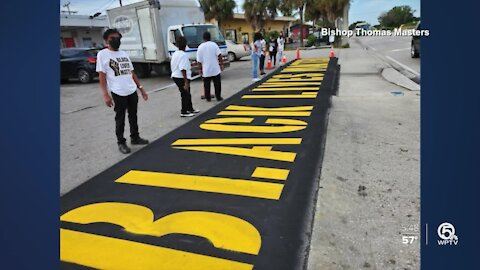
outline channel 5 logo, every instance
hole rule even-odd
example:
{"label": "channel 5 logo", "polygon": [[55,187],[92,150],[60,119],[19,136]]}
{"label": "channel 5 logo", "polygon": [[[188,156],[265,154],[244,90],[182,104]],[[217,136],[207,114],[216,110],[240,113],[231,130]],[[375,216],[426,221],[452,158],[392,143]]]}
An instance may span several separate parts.
{"label": "channel 5 logo", "polygon": [[455,234],[456,232],[455,228],[451,223],[445,222],[438,226],[437,233],[440,238],[438,241],[437,239],[438,245],[457,245],[458,243],[458,238]]}

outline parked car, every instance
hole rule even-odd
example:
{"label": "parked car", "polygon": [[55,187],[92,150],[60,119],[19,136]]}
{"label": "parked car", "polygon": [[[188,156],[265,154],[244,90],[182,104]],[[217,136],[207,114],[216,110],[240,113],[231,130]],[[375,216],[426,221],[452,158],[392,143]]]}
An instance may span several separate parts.
{"label": "parked car", "polygon": [[251,54],[251,49],[250,45],[246,44],[239,44],[234,41],[230,40],[226,40],[227,49],[228,55],[228,60],[231,62],[239,59],[246,56],[250,56]]}
{"label": "parked car", "polygon": [[96,70],[96,56],[100,49],[88,48],[66,48],[60,50],[61,74],[61,78],[62,82],[66,81],[69,79],[78,79],[82,83],[87,83],[91,82],[94,78],[98,76]]}
{"label": "parked car", "polygon": [[[411,56],[412,58],[416,58],[420,57],[420,36],[413,35],[412,37],[411,44]],[[421,30],[421,26],[419,21],[415,29],[416,30]]]}

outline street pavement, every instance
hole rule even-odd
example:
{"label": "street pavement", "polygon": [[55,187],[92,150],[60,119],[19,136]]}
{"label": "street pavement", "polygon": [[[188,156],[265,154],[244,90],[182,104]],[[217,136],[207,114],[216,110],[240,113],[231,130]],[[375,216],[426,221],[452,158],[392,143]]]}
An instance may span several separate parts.
{"label": "street pavement", "polygon": [[395,36],[381,36],[377,37],[361,36],[350,38],[350,44],[357,44],[366,50],[371,51],[371,55],[379,59],[383,62],[388,63],[392,70],[386,70],[388,78],[390,74],[394,70],[404,75],[405,78],[411,80],[412,82],[405,81],[400,79],[395,83],[412,90],[419,90],[421,79],[420,58],[410,58],[410,51],[411,37]]}
{"label": "street pavement", "polygon": [[336,59],[317,58],[296,60],[237,93],[180,127],[174,130],[84,183],[61,197],[60,254],[63,269],[75,269],[77,264],[99,269],[179,269],[237,270],[304,269],[311,228],[312,208],[318,186],[318,165],[322,157],[331,98],[337,85],[338,68]]}
{"label": "street pavement", "polygon": [[[414,238],[418,230],[420,202],[419,159],[420,93],[411,91],[388,82],[381,76],[382,70],[390,65],[370,50],[366,50],[362,43],[351,41],[351,49],[334,49],[341,65],[340,87],[338,96],[333,98],[330,112],[324,158],[322,163],[318,194],[312,222],[313,229],[310,248],[305,254],[309,269],[419,269],[419,239]],[[61,195],[64,194],[127,157],[117,151],[114,133],[113,111],[103,104],[98,84],[81,85],[74,83],[68,83],[61,86]],[[152,141],[189,122],[191,118],[179,118],[179,94],[167,77],[142,78],[142,83],[150,93],[150,100],[146,102],[140,101],[139,112],[140,135]],[[224,98],[230,97],[251,83],[250,61],[245,60],[233,63],[222,75]],[[215,101],[208,103],[200,99],[201,91],[200,80],[195,80],[192,85],[194,107],[204,112],[216,105]],[[328,56],[330,49],[302,51],[302,58],[315,58]],[[401,52],[404,45],[393,43],[390,51]],[[412,244],[402,244],[403,236],[413,236]],[[291,51],[286,53],[289,60],[293,60],[295,52]],[[134,147],[133,152],[137,151],[142,147]],[[306,242],[311,238],[306,234]],[[399,62],[404,60],[395,58]]]}
{"label": "street pavement", "polygon": [[413,73],[419,76],[420,74],[420,58],[411,58],[410,53],[411,37],[405,36],[381,36],[377,37],[369,36],[361,36],[359,37],[354,37],[353,40],[357,39],[361,43],[370,49],[385,56],[390,60],[401,64],[407,68]]}
{"label": "street pavement", "polygon": [[339,94],[333,98],[329,120],[326,144],[316,207],[308,266],[310,270],[363,269],[420,269],[420,264],[420,119],[420,92],[408,90],[386,81],[381,75],[382,70],[390,66],[377,57],[371,50],[366,50],[358,42],[350,42],[351,48],[336,51],[341,66]]}
{"label": "street pavement", "polygon": [[[76,187],[92,177],[124,159],[126,156],[118,151],[114,130],[115,126],[113,109],[105,106],[102,97],[97,81],[86,85],[82,85],[72,81],[61,85],[60,93],[61,111],[60,117],[61,123],[61,177],[60,194],[62,195]],[[180,118],[180,96],[176,87],[168,76],[154,76],[150,78],[140,79],[149,95],[147,103],[140,98],[138,116],[140,135],[145,138],[153,141],[191,120],[191,118]],[[234,63],[222,73],[222,94],[226,99],[251,83],[251,60],[241,60]],[[201,81],[197,79],[191,83],[192,99],[194,107],[203,113],[217,104],[214,99],[210,104],[200,98],[203,93]],[[133,146],[132,153],[142,148]],[[128,123],[125,134],[128,139]],[[291,53],[289,60],[292,60],[293,53]]]}

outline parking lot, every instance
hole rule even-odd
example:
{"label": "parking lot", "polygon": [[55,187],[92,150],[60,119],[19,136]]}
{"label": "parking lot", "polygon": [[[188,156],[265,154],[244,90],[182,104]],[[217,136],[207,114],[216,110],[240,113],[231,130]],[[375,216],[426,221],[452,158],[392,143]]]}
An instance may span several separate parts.
{"label": "parking lot", "polygon": [[[118,152],[114,131],[115,125],[113,108],[105,107],[98,84],[98,79],[88,84],[83,84],[73,81],[61,84],[60,94],[61,110],[60,116],[61,124],[61,195],[69,191],[99,173],[128,156]],[[176,87],[168,76],[153,76],[149,78],[140,79],[149,95],[149,100],[146,102],[140,99],[138,116],[139,126],[141,136],[151,141],[155,140],[187,122],[192,118],[180,118],[180,96]],[[232,65],[222,73],[222,96],[226,99],[252,83],[251,78],[251,62],[249,56],[230,64]],[[191,85],[193,107],[204,112],[219,103],[214,99],[209,103],[200,98],[203,91],[200,79],[195,79]],[[287,60],[293,60],[295,51],[287,52]],[[125,138],[129,136],[128,123],[125,129]],[[133,146],[132,152],[139,150],[142,146]]]}

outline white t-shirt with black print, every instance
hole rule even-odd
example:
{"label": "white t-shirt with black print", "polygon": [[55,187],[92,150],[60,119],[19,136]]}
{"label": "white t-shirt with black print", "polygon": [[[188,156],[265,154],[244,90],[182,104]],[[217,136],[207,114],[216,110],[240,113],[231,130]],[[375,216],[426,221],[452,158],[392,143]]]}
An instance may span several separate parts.
{"label": "white t-shirt with black print", "polygon": [[97,58],[96,71],[105,73],[106,75],[107,86],[110,91],[118,95],[123,96],[127,96],[135,92],[137,88],[132,76],[132,71],[134,70],[133,65],[127,53],[123,51],[113,51],[106,48],[97,53]]}
{"label": "white t-shirt with black print", "polygon": [[184,51],[180,50],[178,50],[173,53],[170,64],[172,73],[171,76],[173,78],[183,78],[182,70],[186,70],[187,79],[191,79],[191,66],[188,55]]}

